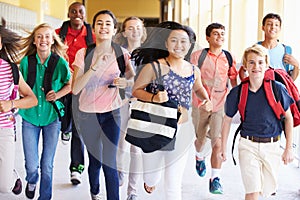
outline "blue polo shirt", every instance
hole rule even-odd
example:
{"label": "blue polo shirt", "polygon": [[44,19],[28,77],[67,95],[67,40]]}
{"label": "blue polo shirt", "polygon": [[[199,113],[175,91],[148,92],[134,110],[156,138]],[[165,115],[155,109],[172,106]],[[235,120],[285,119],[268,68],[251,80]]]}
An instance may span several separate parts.
{"label": "blue polo shirt", "polygon": [[[281,122],[276,117],[272,109],[267,100],[265,92],[263,86],[256,92],[248,91],[248,97],[245,112],[245,120],[242,126],[241,135],[247,136],[266,137],[273,137],[277,136],[281,134],[283,129]],[[225,112],[228,117],[233,117],[238,110],[239,96],[239,86],[235,86],[237,87],[232,88],[230,92],[227,97],[225,105]],[[282,83],[276,81],[275,83],[279,94],[279,99],[281,102],[285,111],[287,110],[294,101],[288,93],[287,89],[285,87]]]}

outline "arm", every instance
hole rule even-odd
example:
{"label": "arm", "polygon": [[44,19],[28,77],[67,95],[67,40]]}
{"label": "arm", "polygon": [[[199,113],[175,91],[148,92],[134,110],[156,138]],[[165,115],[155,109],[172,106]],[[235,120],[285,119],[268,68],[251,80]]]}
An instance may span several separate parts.
{"label": "arm", "polygon": [[58,99],[59,99],[67,94],[71,91],[71,79],[57,92],[56,92],[53,90],[49,91],[46,96],[46,100],[49,101],[54,101]]}
{"label": "arm", "polygon": [[99,54],[101,55],[97,55],[97,57],[95,63],[91,65],[89,69],[84,73],[84,69],[80,68],[79,66],[73,65],[74,67],[73,77],[72,86],[72,90],[73,94],[77,95],[86,85],[92,76],[96,75],[96,73],[98,77],[101,77],[105,72],[106,71],[105,68],[108,64],[110,64],[112,58],[113,58],[112,54]]}
{"label": "arm", "polygon": [[156,94],[153,94],[144,90],[149,83],[156,78],[155,74],[152,68],[151,64],[146,64],[141,71],[133,86],[133,88],[132,95],[139,99],[143,101],[153,102],[160,103],[168,101],[168,95],[166,91],[160,91]]}
{"label": "arm", "polygon": [[119,77],[114,79],[114,85],[115,85],[121,88],[132,87],[134,83],[134,79],[135,73],[130,61],[130,60],[127,62],[125,74],[125,78],[121,78]]}
{"label": "arm", "polygon": [[201,76],[199,68],[195,68],[195,82],[193,86],[193,90],[198,98],[202,100],[203,102],[204,103],[200,106],[207,111],[208,111],[212,110],[212,103],[206,90],[203,85],[201,80]]}
{"label": "arm", "polygon": [[286,140],[286,144],[285,149],[282,155],[282,159],[285,165],[293,161],[294,158],[292,146],[293,134],[293,118],[291,113],[290,108],[286,111],[285,122],[285,129],[284,129]]}
{"label": "arm", "polygon": [[298,78],[299,70],[299,63],[296,58],[292,55],[289,54],[285,54],[284,57],[284,62],[290,64],[294,66],[294,69],[292,71],[291,76],[293,80],[296,80],[297,76]]}
{"label": "arm", "polygon": [[222,161],[226,161],[227,157],[226,153],[227,151],[227,143],[228,137],[230,130],[232,119],[233,118],[231,118],[226,115],[223,118],[222,128],[221,137],[221,157]]}
{"label": "arm", "polygon": [[37,105],[38,101],[35,95],[31,89],[28,85],[24,80],[22,75],[20,73],[19,86],[19,91],[22,98],[15,100],[0,101],[0,108],[1,112],[7,112],[14,108],[22,108],[20,109],[30,108]]}

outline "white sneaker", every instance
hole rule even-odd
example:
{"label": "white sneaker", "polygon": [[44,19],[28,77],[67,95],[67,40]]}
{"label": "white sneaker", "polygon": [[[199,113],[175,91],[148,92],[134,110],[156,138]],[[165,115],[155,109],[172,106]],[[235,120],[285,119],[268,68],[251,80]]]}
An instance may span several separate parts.
{"label": "white sneaker", "polygon": [[119,185],[120,186],[122,186],[124,183],[124,176],[125,176],[123,172],[119,171],[118,171]]}
{"label": "white sneaker", "polygon": [[81,175],[79,172],[75,171],[74,170],[71,174],[71,179],[70,179],[73,185],[77,185],[81,183],[82,182]]}
{"label": "white sneaker", "polygon": [[61,140],[64,145],[70,144],[69,143],[69,142],[71,138],[71,133],[61,133]]}
{"label": "white sneaker", "polygon": [[104,197],[103,199],[102,194],[98,193],[99,194],[95,195],[91,193],[91,199],[94,200],[104,200]]}
{"label": "white sneaker", "polygon": [[131,195],[128,195],[127,200],[137,200],[137,195],[133,194],[129,194]]}

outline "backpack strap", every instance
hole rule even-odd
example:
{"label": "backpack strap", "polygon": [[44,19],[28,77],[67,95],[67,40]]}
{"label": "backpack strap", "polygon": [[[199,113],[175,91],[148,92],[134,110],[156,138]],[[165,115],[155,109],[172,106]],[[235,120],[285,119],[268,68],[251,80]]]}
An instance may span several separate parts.
{"label": "backpack strap", "polygon": [[63,43],[65,40],[68,29],[70,23],[69,19],[68,21],[64,21],[60,29],[59,36],[61,39]]}
{"label": "backpack strap", "polygon": [[[204,48],[206,49],[203,49],[199,57],[198,62],[198,66],[200,69],[207,55],[209,48]],[[231,67],[233,66],[233,60],[232,56],[229,51],[225,50],[222,49],[222,50],[224,53],[228,62],[230,68]]]}
{"label": "backpack strap", "polygon": [[[70,20],[66,21],[64,21],[60,29],[59,36],[64,43],[67,34],[68,28],[70,25]],[[85,22],[84,23],[85,28],[86,26],[87,34],[85,38],[86,42],[86,44],[87,46],[93,43],[94,43],[93,38],[92,29],[90,25],[91,24],[89,24]]]}
{"label": "backpack strap", "polygon": [[49,91],[53,90],[52,89],[52,80],[53,74],[57,64],[60,57],[56,54],[52,52],[48,62],[47,67],[45,71],[44,80],[43,84],[45,96]]}
{"label": "backpack strap", "polygon": [[[48,64],[46,69],[45,72],[43,84],[45,96],[51,89],[52,91],[52,79],[55,68],[60,57],[56,54],[55,53],[51,53],[51,55],[48,61]],[[36,80],[36,70],[37,60],[35,55],[29,55],[28,58],[28,68],[27,83],[32,89],[34,85]],[[50,102],[53,106],[58,115],[60,121],[62,117],[58,108],[54,101],[53,101],[51,102]]]}
{"label": "backpack strap", "polygon": [[18,66],[14,63],[10,62],[9,64],[10,64],[12,68],[12,72],[14,84],[14,89],[13,87],[12,93],[10,98],[11,100],[16,99],[19,86],[19,80],[20,76],[19,74],[19,70]]}
{"label": "backpack strap", "polygon": [[285,112],[280,101],[279,100],[279,95],[277,87],[276,89],[275,81],[273,80],[265,80],[264,83],[264,88],[266,95],[266,96],[268,103],[271,107],[275,114],[276,118],[283,122],[285,117]]}
{"label": "backpack strap", "polygon": [[86,42],[87,46],[93,43],[94,43],[93,38],[92,29],[90,25],[91,24],[89,24],[85,22],[84,21],[85,28],[86,26],[87,34],[87,35],[85,39],[86,39]]}
{"label": "backpack strap", "polygon": [[26,83],[31,87],[29,88],[33,88],[34,84],[35,84],[36,76],[36,69],[37,61],[36,56],[34,53],[33,55],[29,55],[28,58],[28,71]]}
{"label": "backpack strap", "polygon": [[117,44],[112,42],[112,46],[115,52],[115,53],[117,60],[117,64],[118,62],[119,69],[121,72],[121,73],[120,77],[124,77],[125,73],[126,66],[125,63],[124,55],[120,45]]}
{"label": "backpack strap", "polygon": [[228,52],[230,51],[222,50],[224,52],[228,62],[230,68],[231,67],[233,66],[233,60],[232,55]]}
{"label": "backpack strap", "polygon": [[243,122],[245,118],[245,111],[248,95],[249,82],[248,77],[238,86],[238,91],[239,101],[238,108],[241,118],[241,122],[237,129],[236,130],[234,134],[232,145],[231,154],[232,152],[232,157],[234,165],[236,165],[236,161],[234,157],[234,151],[235,143],[238,133],[241,131]]}
{"label": "backpack strap", "polygon": [[200,69],[207,55],[209,48],[204,48],[206,49],[203,49],[199,57],[198,61],[198,65],[199,69]]}

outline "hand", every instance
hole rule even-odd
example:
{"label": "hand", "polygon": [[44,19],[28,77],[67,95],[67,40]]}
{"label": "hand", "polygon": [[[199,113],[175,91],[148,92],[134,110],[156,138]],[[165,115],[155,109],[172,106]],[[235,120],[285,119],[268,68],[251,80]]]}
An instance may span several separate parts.
{"label": "hand", "polygon": [[223,162],[225,162],[227,160],[227,156],[226,151],[224,151],[222,150],[220,154],[220,157]]}
{"label": "hand", "polygon": [[290,64],[294,66],[299,66],[299,64],[297,60],[291,55],[287,54],[285,54],[283,60],[285,63]]}
{"label": "hand", "polygon": [[282,160],[284,163],[286,165],[294,160],[294,154],[292,148],[286,148],[283,153],[282,156]]}
{"label": "hand", "polygon": [[97,55],[95,62],[90,68],[94,71],[96,71],[101,68],[104,68],[108,66],[114,61],[114,57],[113,54],[109,53],[101,53]]}
{"label": "hand", "polygon": [[11,110],[12,108],[12,103],[9,99],[8,101],[2,100],[4,101],[0,101],[0,112],[7,112]]}
{"label": "hand", "polygon": [[46,96],[46,100],[50,102],[55,101],[56,101],[56,94],[54,90],[52,90],[48,92]]}
{"label": "hand", "polygon": [[166,90],[162,91],[158,91],[158,93],[154,95],[153,100],[153,102],[157,103],[161,103],[166,102],[169,100],[168,94]]}
{"label": "hand", "polygon": [[202,104],[199,106],[201,110],[202,109],[206,111],[209,112],[211,111],[213,106],[211,100],[207,99],[209,100],[204,100]]}
{"label": "hand", "polygon": [[124,89],[125,88],[127,87],[127,80],[124,78],[123,78],[117,77],[119,78],[115,78],[113,82],[114,85],[119,87],[120,88]]}

